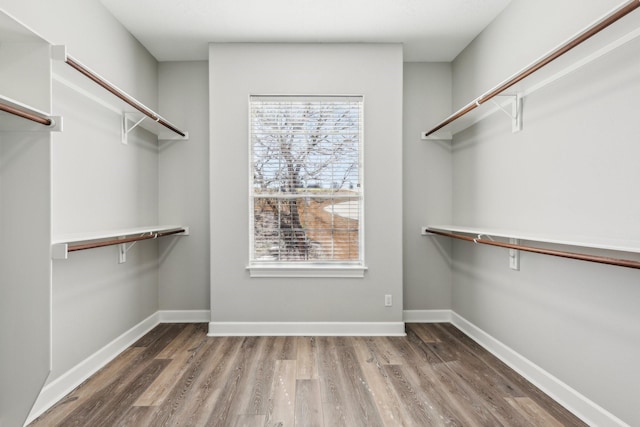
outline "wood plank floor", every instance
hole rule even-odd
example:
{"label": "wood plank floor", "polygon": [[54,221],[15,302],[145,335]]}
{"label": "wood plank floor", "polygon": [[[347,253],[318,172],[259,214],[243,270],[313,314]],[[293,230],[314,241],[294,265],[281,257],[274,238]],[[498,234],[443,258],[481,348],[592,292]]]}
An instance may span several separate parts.
{"label": "wood plank floor", "polygon": [[407,337],[206,337],[207,324],[161,324],[34,421],[31,426],[211,426],[245,427],[262,426],[350,426],[585,426],[582,422],[478,345],[450,324],[407,324]]}

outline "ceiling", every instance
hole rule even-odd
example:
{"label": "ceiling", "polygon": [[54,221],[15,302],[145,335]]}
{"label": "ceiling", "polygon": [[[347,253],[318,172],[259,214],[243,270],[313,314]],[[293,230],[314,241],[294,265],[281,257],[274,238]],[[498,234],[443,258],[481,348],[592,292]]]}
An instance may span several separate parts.
{"label": "ceiling", "polygon": [[194,60],[206,60],[208,56],[207,43],[212,42],[349,42],[402,43],[404,47],[404,61],[450,62],[509,4],[510,0],[135,0],[100,0],[104,5],[159,61]]}

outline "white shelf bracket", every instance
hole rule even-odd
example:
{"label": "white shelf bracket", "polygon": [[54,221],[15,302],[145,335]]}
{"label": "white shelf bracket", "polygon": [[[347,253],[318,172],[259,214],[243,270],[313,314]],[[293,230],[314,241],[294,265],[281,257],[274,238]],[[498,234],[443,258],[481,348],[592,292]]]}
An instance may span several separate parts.
{"label": "white shelf bracket", "polygon": [[[520,251],[516,249],[509,249],[509,265],[510,269],[518,271],[519,269],[520,271]],[[520,245],[519,239],[511,238],[508,240],[512,244]]]}
{"label": "white shelf bracket", "polygon": [[[119,256],[118,263],[122,264],[126,262],[126,255],[129,250],[138,242],[135,241],[128,245],[128,247],[126,243],[120,244],[118,246],[118,258]],[[151,232],[149,232],[150,236],[151,235],[155,234],[154,239],[158,238],[157,237],[157,233]],[[143,233],[141,237],[145,235],[147,233]]]}
{"label": "white shelf bracket", "polygon": [[[146,116],[143,115],[142,118],[138,119],[136,114],[132,113],[128,113],[124,112],[122,119],[122,130],[121,135],[123,144],[128,144],[128,134],[145,120]],[[133,123],[133,125],[129,127],[129,123]]]}
{"label": "white shelf bracket", "polygon": [[522,94],[518,93],[519,94],[510,94],[496,95],[502,97],[507,97],[511,98],[511,111],[508,111],[506,107],[492,98],[491,101],[503,112],[512,120],[512,131],[513,133],[521,131],[523,128],[523,98]]}
{"label": "white shelf bracket", "polygon": [[132,242],[128,247],[126,243],[125,243],[118,245],[118,263],[121,264],[126,262],[126,255],[129,250],[136,244],[136,242]]}

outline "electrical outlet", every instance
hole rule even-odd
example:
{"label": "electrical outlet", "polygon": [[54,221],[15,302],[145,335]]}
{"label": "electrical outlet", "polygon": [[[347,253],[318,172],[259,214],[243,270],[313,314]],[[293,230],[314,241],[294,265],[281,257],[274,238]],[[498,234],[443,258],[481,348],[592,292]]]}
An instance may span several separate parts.
{"label": "electrical outlet", "polygon": [[392,295],[388,294],[386,295],[385,296],[385,306],[388,307],[392,306]]}

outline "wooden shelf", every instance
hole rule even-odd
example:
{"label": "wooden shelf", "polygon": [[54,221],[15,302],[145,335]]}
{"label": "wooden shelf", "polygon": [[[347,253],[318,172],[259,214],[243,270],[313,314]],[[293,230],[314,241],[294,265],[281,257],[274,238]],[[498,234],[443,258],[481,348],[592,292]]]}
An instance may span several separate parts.
{"label": "wooden shelf", "polygon": [[189,228],[184,226],[165,225],[161,226],[152,226],[104,231],[85,233],[76,233],[59,236],[53,239],[52,246],[52,259],[68,259],[69,252],[107,246],[120,245],[137,241],[153,239],[167,235],[189,235]]}
{"label": "wooden shelf", "polygon": [[550,236],[539,234],[511,230],[469,227],[450,225],[430,225],[423,228],[423,234],[428,235],[430,230],[476,235],[488,236],[507,239],[514,239],[558,245],[588,248],[631,253],[640,253],[640,241],[602,238],[594,238],[583,236]]}
{"label": "wooden shelf", "polygon": [[[82,65],[67,55],[65,46],[53,46],[53,80],[69,88],[101,105],[105,108],[114,112],[122,117],[123,140],[126,144],[127,131],[138,125],[157,136],[159,140],[188,140],[188,132],[180,130],[174,125],[148,107],[95,72]],[[78,64],[95,78],[110,88],[108,90],[65,62],[69,59]],[[142,113],[140,109],[149,113],[154,119]]]}
{"label": "wooden shelf", "polygon": [[0,111],[0,131],[62,131],[62,118],[59,116],[52,116],[47,113],[34,108],[13,99],[0,95],[0,103],[26,112],[33,115],[51,120],[51,124],[47,125],[34,122],[4,111]]}
{"label": "wooden shelf", "polygon": [[639,1],[627,1],[619,7],[564,42],[524,68],[496,85],[426,131],[422,133],[422,140],[451,140],[454,135],[495,114],[504,111],[514,121],[513,131],[522,129],[522,108],[516,104],[518,96],[521,99],[576,71],[628,43],[640,38],[640,31],[637,12],[631,20],[621,24],[611,25],[640,6]]}
{"label": "wooden shelf", "polygon": [[[41,37],[0,9],[0,44],[4,45],[0,58],[0,80],[2,84],[0,90],[0,108],[0,131],[12,132],[17,131],[60,131],[62,121],[61,117],[54,117],[45,111],[28,104],[33,102],[33,96],[29,97],[29,102],[24,102],[13,99],[19,97],[20,84],[30,85],[32,75],[12,68],[11,61],[16,52],[22,55],[28,55],[24,52],[29,52],[28,58],[33,58],[40,54],[44,57],[47,53],[48,43]],[[39,62],[28,61],[20,64],[27,70],[38,68]],[[15,77],[25,78],[26,73],[26,83],[22,82],[18,85],[13,81]],[[48,74],[42,73],[48,80]],[[38,121],[51,122],[50,124]],[[37,46],[42,46],[39,51]],[[32,54],[35,50],[38,54]],[[48,105],[46,102],[41,105]]]}
{"label": "wooden shelf", "polygon": [[[67,55],[65,46],[54,46],[46,40],[4,12],[0,10],[0,43],[38,43],[43,45],[50,46],[52,56],[54,60],[52,65],[53,73],[50,78],[82,94],[114,112],[122,117],[122,141],[126,143],[129,131],[138,126],[158,136],[159,140],[188,140],[188,133],[179,129],[170,122],[134,98],[76,60]],[[16,116],[5,112],[0,112],[0,131],[47,130],[60,130],[61,118],[52,118],[58,126],[44,126]],[[4,99],[10,101],[10,105],[27,111],[42,117],[50,117],[48,114],[6,97],[0,97],[0,101]],[[12,58],[2,58],[3,62]]]}

